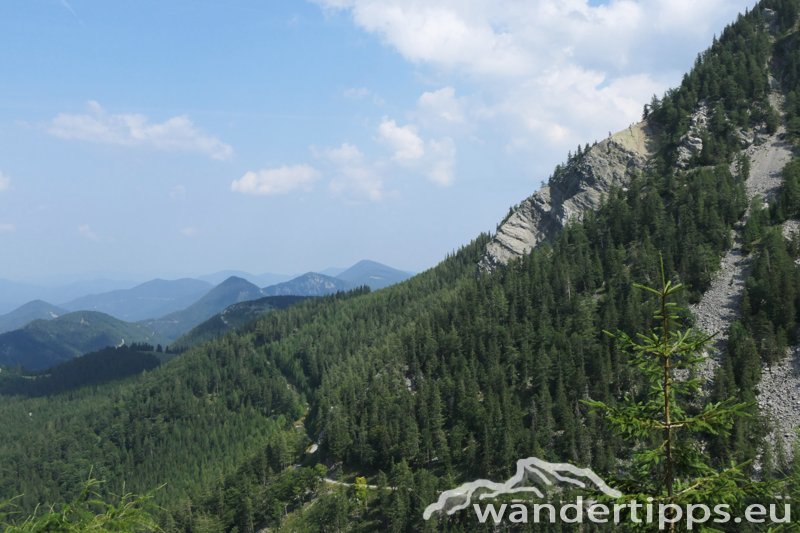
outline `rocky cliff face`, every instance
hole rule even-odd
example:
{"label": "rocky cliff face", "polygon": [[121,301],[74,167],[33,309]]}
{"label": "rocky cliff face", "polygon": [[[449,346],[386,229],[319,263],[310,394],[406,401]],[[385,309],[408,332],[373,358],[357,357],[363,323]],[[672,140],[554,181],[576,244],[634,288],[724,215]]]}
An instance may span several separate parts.
{"label": "rocky cliff face", "polygon": [[654,148],[653,136],[646,122],[641,122],[617,133],[591,147],[584,153],[571,159],[567,165],[557,170],[547,185],[522,202],[498,228],[497,233],[488,245],[480,266],[483,270],[491,270],[527,253],[539,243],[552,237],[571,220],[581,218],[584,213],[598,208],[604,195],[614,187],[624,187],[634,175],[645,168]]}

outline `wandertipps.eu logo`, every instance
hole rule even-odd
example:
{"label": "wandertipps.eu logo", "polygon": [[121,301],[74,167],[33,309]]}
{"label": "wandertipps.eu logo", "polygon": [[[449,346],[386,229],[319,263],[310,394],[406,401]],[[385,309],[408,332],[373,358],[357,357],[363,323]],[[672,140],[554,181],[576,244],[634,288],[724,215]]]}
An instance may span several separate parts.
{"label": "wandertipps.eu logo", "polygon": [[[501,483],[483,479],[463,484],[456,488],[441,493],[437,501],[427,506],[423,514],[423,519],[428,520],[436,513],[443,513],[450,515],[467,508],[471,505],[478,507],[481,502],[486,502],[507,495],[531,494],[539,498],[545,498],[545,492],[554,487],[562,486],[593,491],[614,499],[622,497],[622,493],[610,487],[590,469],[577,467],[567,463],[551,463],[535,457],[518,460],[515,474],[510,479]],[[482,514],[476,509],[479,519],[487,514]]]}
{"label": "wandertipps.eu logo", "polygon": [[735,514],[730,505],[723,503],[716,504],[696,503],[677,504],[649,497],[642,501],[624,498],[621,492],[609,486],[590,469],[577,467],[566,463],[552,463],[533,457],[517,461],[516,473],[505,482],[496,482],[484,479],[466,483],[440,494],[439,498],[425,509],[423,516],[427,521],[437,514],[450,515],[471,507],[478,523],[543,524],[547,523],[580,524],[645,524],[664,531],[679,523],[688,530],[704,524],[792,524],[791,503],[788,499],[780,499],[768,504],[753,503]]}

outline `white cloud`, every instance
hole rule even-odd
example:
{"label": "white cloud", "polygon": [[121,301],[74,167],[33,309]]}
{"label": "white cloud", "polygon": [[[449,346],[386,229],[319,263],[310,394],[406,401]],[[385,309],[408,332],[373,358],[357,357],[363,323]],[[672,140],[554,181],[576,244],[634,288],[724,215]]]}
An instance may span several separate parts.
{"label": "white cloud", "polygon": [[6,234],[15,232],[16,228],[17,227],[13,224],[9,223],[0,223],[0,234]]}
{"label": "white cloud", "polygon": [[320,176],[318,171],[310,166],[301,164],[247,172],[240,178],[231,182],[231,191],[252,195],[261,195],[265,196],[286,194],[299,189],[306,191],[311,190],[312,185]]}
{"label": "white cloud", "polygon": [[9,177],[0,172],[0,192],[10,189],[11,181]]}
{"label": "white cloud", "polygon": [[363,154],[358,147],[349,143],[343,143],[339,147],[333,148],[327,148],[321,151],[314,149],[312,151],[316,157],[321,157],[339,165],[345,165],[363,161]]}
{"label": "white cloud", "polygon": [[439,186],[448,186],[453,183],[455,176],[456,148],[455,142],[449,137],[425,141],[414,133],[412,142],[406,134],[411,131],[408,126],[400,128],[393,121],[383,120],[382,129],[388,135],[382,135],[381,140],[390,144],[396,151],[390,160],[374,160],[368,157],[356,146],[346,142],[337,147],[322,149],[311,148],[313,155],[324,164],[330,165],[333,177],[329,185],[331,192],[348,200],[378,202],[393,196],[397,192],[387,189],[388,177],[395,178],[402,177],[411,178],[423,176]]}
{"label": "white cloud", "polygon": [[180,232],[183,236],[188,237],[192,237],[196,236],[198,232],[197,228],[193,227],[185,227],[180,230]]}
{"label": "white cloud", "polygon": [[215,137],[202,132],[187,116],[177,116],[169,118],[163,122],[151,122],[147,116],[140,114],[109,114],[96,101],[89,101],[87,114],[60,113],[52,120],[47,129],[49,133],[62,139],[75,140],[122,146],[143,146],[166,151],[184,151],[201,153],[217,160],[229,159],[233,154],[233,148]]}
{"label": "white cloud", "polygon": [[497,2],[492,0],[316,0],[327,9],[348,11],[358,27],[378,36],[410,61],[487,77],[532,75],[545,66],[577,58],[579,64],[594,63],[618,64],[650,62],[649,48],[666,42],[693,50],[693,55],[708,44],[707,36],[716,32],[746,7],[753,4],[754,0],[639,0],[611,0],[606,4],[591,6],[587,0],[542,0],[527,2]]}
{"label": "white cloud", "polygon": [[447,137],[439,140],[432,140],[428,142],[429,152],[432,159],[427,175],[430,180],[439,185],[444,186],[449,186],[454,182],[455,174],[456,147],[454,142],[451,138]]}
{"label": "white cloud", "polygon": [[[498,2],[491,0],[316,0],[324,9],[348,13],[359,28],[378,37],[410,62],[426,69],[444,88],[422,94],[416,108],[454,124],[475,119],[493,124],[505,137],[502,144],[529,145],[551,153],[554,146],[562,149],[605,136],[609,129],[621,129],[640,118],[642,107],[651,97],[680,82],[680,75],[691,66],[696,54],[708,46],[711,38],[755,0],[612,0],[602,5],[592,5],[586,0],[542,0],[526,2]],[[461,86],[466,97],[455,99],[455,85]]]}
{"label": "white cloud", "polygon": [[329,185],[329,189],[336,195],[352,200],[377,202],[383,200],[387,194],[385,189],[382,169],[376,164],[369,162],[358,147],[349,143],[344,143],[338,147],[321,150],[312,150],[316,157],[326,162],[332,166],[334,176]]}
{"label": "white cloud", "polygon": [[422,113],[422,117],[431,116],[448,123],[461,124],[465,121],[461,103],[456,99],[453,87],[447,86],[435,91],[425,92],[418,98],[418,107]]}
{"label": "white cloud", "polygon": [[419,159],[425,155],[424,142],[417,133],[415,127],[411,125],[407,125],[402,127],[398,126],[394,120],[384,118],[379,126],[378,131],[381,140],[393,150],[393,159],[400,162],[405,162]]}
{"label": "white cloud", "polygon": [[[431,181],[442,186],[448,186],[452,184],[455,178],[456,145],[451,137],[444,137],[440,139],[431,139],[426,142],[417,132],[417,128],[412,125],[398,126],[394,120],[384,118],[380,124],[378,130],[380,140],[393,150],[392,160],[401,165],[423,174]],[[426,106],[444,102],[453,102],[453,91],[446,89],[432,93],[424,93],[430,96],[423,99]],[[444,106],[452,110],[452,106],[448,104]],[[456,114],[450,117],[455,118]]]}
{"label": "white cloud", "polygon": [[87,224],[82,224],[78,226],[78,233],[85,238],[92,241],[99,241],[99,237],[95,231]]}
{"label": "white cloud", "polygon": [[462,15],[457,8],[464,2],[440,2],[393,0],[377,2],[370,0],[322,0],[321,5],[335,9],[349,9],[358,25],[370,32],[379,34],[384,41],[398,49],[400,53],[413,62],[428,62],[447,67],[453,67],[469,65],[482,75],[517,71],[525,63],[525,55],[506,34],[495,32],[490,24],[476,24]]}

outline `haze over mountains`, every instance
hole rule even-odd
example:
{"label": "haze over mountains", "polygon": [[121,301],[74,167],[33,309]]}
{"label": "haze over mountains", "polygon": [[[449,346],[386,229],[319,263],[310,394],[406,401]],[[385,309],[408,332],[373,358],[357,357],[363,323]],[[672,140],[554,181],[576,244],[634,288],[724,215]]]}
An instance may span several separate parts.
{"label": "haze over mountains", "polygon": [[352,286],[345,281],[329,276],[312,272],[309,272],[298,277],[286,282],[280,283],[264,289],[264,295],[297,295],[320,296],[346,290]]}
{"label": "haze over mountains", "polygon": [[168,280],[156,279],[136,286],[132,288],[84,296],[62,304],[61,307],[71,311],[84,310],[90,310],[102,312],[127,321],[135,321],[164,315],[184,308],[190,305],[209,291],[213,287],[211,283],[194,279],[185,278],[176,280]]}
{"label": "haze over mountains", "polygon": [[[241,325],[263,313],[290,305],[303,297],[318,297],[364,286],[379,289],[408,278],[410,274],[373,261],[364,260],[343,271],[336,277],[310,272],[293,279],[262,288],[242,277],[230,276],[215,286],[207,281],[187,278],[172,280],[155,279],[129,288],[82,296],[59,306],[40,300],[31,301],[0,317],[0,365],[20,365],[30,370],[46,368],[86,352],[133,342],[167,345],[219,314],[217,321],[205,325],[201,332],[187,337],[184,345],[209,336],[210,331],[220,332]],[[256,302],[251,305],[238,308],[226,315],[222,314],[228,307],[243,302]],[[265,274],[263,279],[275,279],[277,275]],[[223,273],[216,273],[205,278],[214,279]]]}
{"label": "haze over mountains", "polygon": [[130,281],[102,279],[102,278],[52,285],[45,285],[0,279],[0,313],[7,313],[23,304],[37,299],[49,302],[62,303],[91,294],[95,294],[134,287],[137,283]]}
{"label": "haze over mountains", "polygon": [[241,278],[231,277],[212,289],[198,300],[184,309],[166,315],[157,319],[144,322],[162,337],[171,341],[193,328],[230,305],[241,302],[258,299],[263,296],[262,290],[257,286]]}
{"label": "haze over mountains", "polygon": [[272,273],[252,274],[248,272],[237,270],[224,270],[215,273],[199,276],[198,275],[197,279],[216,285],[233,276],[242,278],[258,286],[263,287],[283,282],[292,279],[293,275]]}
{"label": "haze over mountains", "polygon": [[[289,281],[306,274],[293,275],[273,273],[254,274],[238,270],[223,270],[211,274],[173,279],[155,279],[140,283],[130,281],[99,278],[59,284],[42,284],[14,281],[0,278],[0,314],[8,313],[29,302],[39,299],[67,310],[94,310],[107,313],[124,320],[137,320],[154,317],[181,309],[194,301],[214,286],[233,276],[244,279],[253,284],[263,288]],[[331,267],[320,270],[319,274],[335,278],[345,274],[343,279],[353,286],[368,285],[374,289],[386,286],[379,280],[383,276],[398,282],[409,277],[411,273],[398,270],[374,261],[362,260],[348,268]],[[363,277],[344,273],[355,270],[363,272]]]}

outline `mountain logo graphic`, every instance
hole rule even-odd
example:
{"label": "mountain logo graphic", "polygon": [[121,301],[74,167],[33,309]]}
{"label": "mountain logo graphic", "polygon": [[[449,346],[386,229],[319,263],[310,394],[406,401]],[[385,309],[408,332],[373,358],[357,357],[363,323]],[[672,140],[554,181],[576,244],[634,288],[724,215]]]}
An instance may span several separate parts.
{"label": "mountain logo graphic", "polygon": [[515,474],[503,483],[482,479],[466,483],[441,493],[437,501],[427,506],[423,514],[423,519],[428,520],[436,513],[451,515],[466,508],[476,501],[487,500],[510,494],[529,493],[541,498],[545,497],[542,488],[563,485],[600,492],[608,497],[616,499],[622,496],[621,492],[610,487],[589,468],[580,468],[568,463],[551,463],[535,457],[517,460]]}

